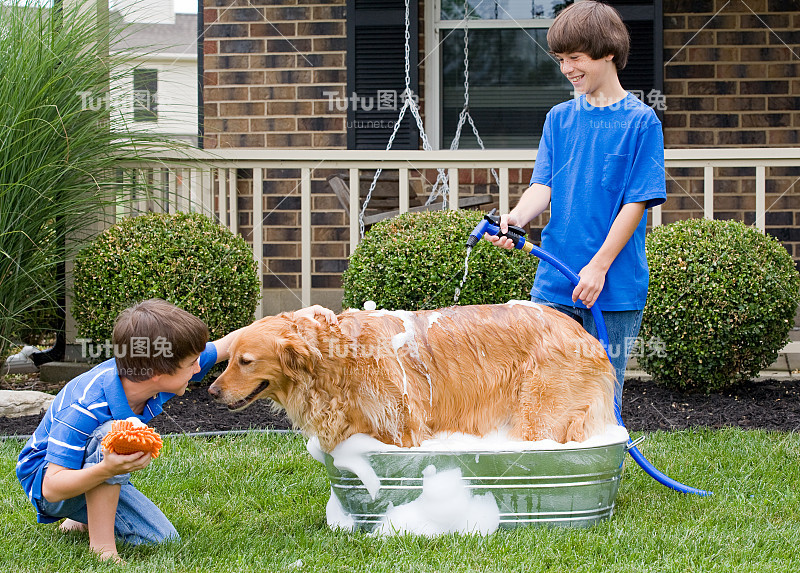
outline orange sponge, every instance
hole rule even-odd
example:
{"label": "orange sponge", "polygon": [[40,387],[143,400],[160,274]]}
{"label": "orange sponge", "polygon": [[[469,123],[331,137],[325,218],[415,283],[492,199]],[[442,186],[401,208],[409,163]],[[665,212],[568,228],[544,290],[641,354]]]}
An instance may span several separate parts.
{"label": "orange sponge", "polygon": [[102,441],[103,447],[118,454],[125,455],[141,451],[149,452],[152,458],[157,458],[162,445],[161,437],[156,431],[138,421],[134,422],[129,420],[119,420],[112,423],[112,429],[106,435]]}

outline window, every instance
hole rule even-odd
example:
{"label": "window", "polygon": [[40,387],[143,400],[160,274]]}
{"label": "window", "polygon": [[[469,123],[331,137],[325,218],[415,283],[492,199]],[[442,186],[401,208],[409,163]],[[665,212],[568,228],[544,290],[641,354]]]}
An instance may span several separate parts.
{"label": "window", "polygon": [[158,83],[158,69],[149,69],[141,68],[133,70],[133,115],[134,121],[157,121],[158,117],[157,103]]}
{"label": "window", "polygon": [[[528,0],[469,0],[468,14],[469,64],[469,110],[486,148],[532,148],[538,145],[547,111],[556,104],[572,97],[572,87],[548,52],[546,37],[547,31],[557,13],[568,4],[563,2],[539,2]],[[436,26],[440,38],[439,57],[441,80],[440,109],[440,147],[449,147],[465,101],[464,25],[465,9],[463,0],[441,0],[441,8]],[[475,148],[479,145],[467,124],[461,133],[460,148]]]}
{"label": "window", "polygon": [[[468,0],[467,13],[469,33],[469,110],[486,148],[534,148],[538,145],[547,111],[556,104],[573,97],[572,86],[560,72],[558,65],[548,52],[546,34],[556,15],[573,1],[505,0]],[[464,0],[438,0],[429,4],[426,17],[430,23],[426,30],[426,129],[432,142],[438,142],[439,148],[449,148],[464,104],[464,27],[465,9]],[[639,0],[609,2],[618,9],[630,31],[632,44],[628,65],[620,75],[624,87],[640,96],[661,89],[661,1],[644,4]],[[478,144],[469,125],[464,125],[459,148],[477,148]]]}
{"label": "window", "polygon": [[[347,105],[347,149],[385,149],[391,136],[403,105],[402,96],[405,90],[405,0],[347,0],[347,93],[330,96],[339,101],[328,105]],[[419,134],[410,113],[406,113],[393,142],[393,149],[418,149]],[[419,94],[418,65],[417,50],[411,50],[409,57],[409,72],[411,89],[415,94]],[[411,46],[417,45],[418,0],[411,0],[409,5]]]}

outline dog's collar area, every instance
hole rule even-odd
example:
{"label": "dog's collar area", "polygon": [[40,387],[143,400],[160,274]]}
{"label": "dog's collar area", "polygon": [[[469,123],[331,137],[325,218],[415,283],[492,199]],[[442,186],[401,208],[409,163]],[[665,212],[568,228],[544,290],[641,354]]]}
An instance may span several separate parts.
{"label": "dog's collar area", "polygon": [[243,399],[228,405],[228,409],[233,411],[243,409],[254,401],[255,401],[258,395],[265,390],[266,390],[270,383],[270,380],[263,380],[256,389]]}

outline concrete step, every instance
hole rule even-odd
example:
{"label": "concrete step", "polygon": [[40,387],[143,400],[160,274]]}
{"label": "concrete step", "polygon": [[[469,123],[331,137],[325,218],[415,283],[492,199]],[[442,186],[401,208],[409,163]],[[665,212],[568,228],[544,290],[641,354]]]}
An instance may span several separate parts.
{"label": "concrete step", "polygon": [[[761,372],[759,377],[764,378],[774,378],[776,373],[781,373],[785,375],[800,377],[800,340],[792,340],[781,350],[776,360],[769,366]],[[635,357],[633,357],[628,361],[626,377],[635,377],[630,372],[642,372]],[[794,338],[791,334],[789,338]]]}
{"label": "concrete step", "polygon": [[797,371],[800,376],[800,341],[791,341],[783,349],[776,360],[767,370],[775,370],[786,371],[790,373]]}
{"label": "concrete step", "polygon": [[78,362],[51,362],[42,365],[39,369],[40,379],[44,382],[50,383],[57,382],[66,382],[90,370],[94,365]]}

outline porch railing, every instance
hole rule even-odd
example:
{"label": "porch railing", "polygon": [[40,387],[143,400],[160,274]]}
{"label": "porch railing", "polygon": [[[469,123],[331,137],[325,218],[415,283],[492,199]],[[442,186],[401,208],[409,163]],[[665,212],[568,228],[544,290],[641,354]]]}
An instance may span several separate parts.
{"label": "porch railing", "polygon": [[[215,218],[234,232],[238,232],[237,196],[243,183],[237,170],[248,169],[248,190],[253,200],[253,256],[261,268],[265,218],[269,213],[264,207],[263,184],[271,170],[295,170],[299,173],[298,184],[291,193],[300,196],[301,300],[303,305],[310,305],[312,296],[312,178],[315,171],[336,169],[348,173],[350,190],[348,223],[350,252],[358,245],[360,232],[358,216],[360,209],[359,182],[362,171],[380,168],[399,171],[399,211],[409,210],[409,172],[444,168],[449,172],[450,190],[449,206],[456,209],[459,194],[458,173],[461,169],[496,169],[499,176],[499,211],[506,212],[511,208],[509,173],[511,169],[531,169],[537,152],[531,150],[453,151],[277,150],[228,149],[205,151],[193,150],[183,153],[165,152],[147,161],[128,164],[133,173],[142,173],[152,181],[152,191],[145,197],[135,198],[130,205],[119,210],[117,216],[146,211],[199,211]],[[706,218],[714,218],[715,168],[752,168],[755,185],[755,226],[764,233],[766,212],[767,167],[800,167],[800,148],[740,148],[736,149],[670,149],[665,152],[668,179],[673,168],[703,169],[702,212]],[[652,210],[652,225],[662,224],[662,210],[658,207]],[[260,304],[256,315],[263,316]]]}

